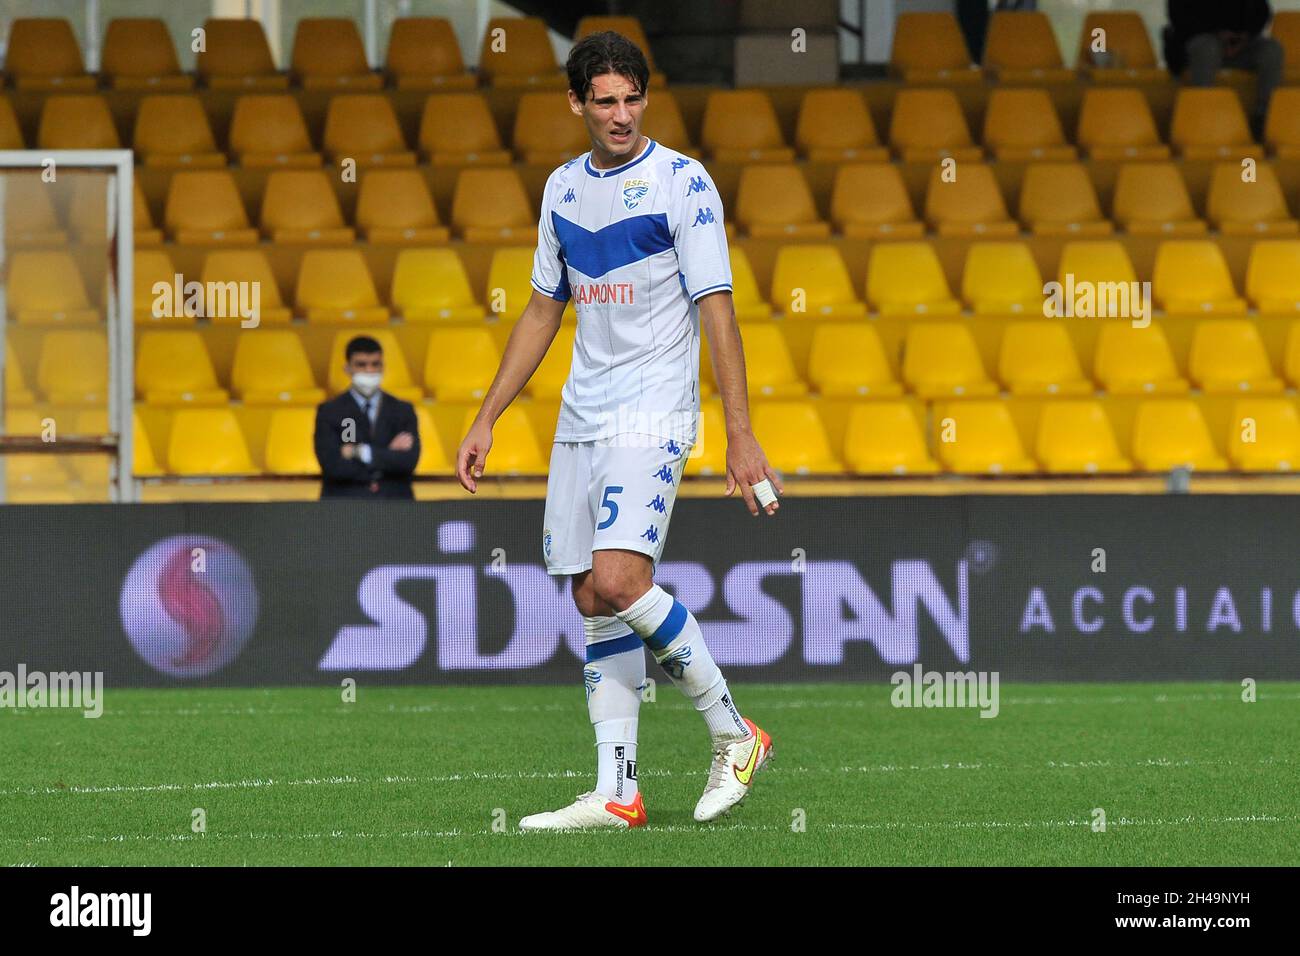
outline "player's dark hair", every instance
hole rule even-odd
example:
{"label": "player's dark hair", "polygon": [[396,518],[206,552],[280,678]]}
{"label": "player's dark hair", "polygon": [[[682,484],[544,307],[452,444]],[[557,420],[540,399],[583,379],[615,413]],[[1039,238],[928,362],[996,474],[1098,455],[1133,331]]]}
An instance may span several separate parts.
{"label": "player's dark hair", "polygon": [[611,73],[624,76],[642,93],[646,92],[649,76],[649,68],[644,55],[637,45],[624,36],[610,30],[588,35],[573,46],[566,65],[569,87],[584,103],[592,91],[592,81],[595,77]]}
{"label": "player's dark hair", "polygon": [[356,336],[347,343],[345,351],[345,360],[350,362],[355,354],[365,354],[382,353],[382,346],[377,340],[369,336]]}

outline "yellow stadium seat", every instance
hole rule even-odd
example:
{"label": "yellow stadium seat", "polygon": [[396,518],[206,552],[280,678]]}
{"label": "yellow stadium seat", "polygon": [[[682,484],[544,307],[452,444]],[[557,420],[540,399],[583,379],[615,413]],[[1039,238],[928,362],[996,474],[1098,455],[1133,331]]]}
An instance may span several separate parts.
{"label": "yellow stadium seat", "polygon": [[314,323],[346,323],[369,324],[388,321],[388,309],[381,305],[367,264],[360,250],[353,249],[313,250],[304,253],[300,263],[295,292],[295,302],[298,312]]}
{"label": "yellow stadium seat", "polygon": [[0,149],[9,150],[21,150],[26,148],[25,139],[13,107],[12,103],[8,97],[0,97]]}
{"label": "yellow stadium seat", "polygon": [[[547,461],[543,458],[536,436],[526,412],[517,404],[512,404],[499,417],[493,427],[493,443],[487,457],[487,464],[484,478],[507,475],[545,475],[548,471]],[[461,431],[462,435],[466,434],[477,416],[477,407],[467,408]]]}
{"label": "yellow stadium seat", "polygon": [[990,16],[983,57],[984,66],[995,73],[1000,82],[1060,83],[1074,81],[1075,73],[1065,67],[1047,13],[1033,11],[995,11]]}
{"label": "yellow stadium seat", "polygon": [[230,130],[230,149],[241,165],[247,167],[320,168],[322,155],[313,150],[303,115],[296,99],[289,95],[248,95],[239,97],[235,104]]}
{"label": "yellow stadium seat", "polygon": [[1280,160],[1290,160],[1300,158],[1300,87],[1288,86],[1275,90],[1270,99],[1265,126],[1265,142]]}
{"label": "yellow stadium seat", "polygon": [[308,407],[278,408],[271,414],[267,429],[265,452],[265,472],[275,475],[318,475],[320,471],[319,462],[315,455],[314,440],[316,409]]}
{"label": "yellow stadium seat", "polygon": [[556,60],[545,21],[538,17],[492,17],[484,33],[478,61],[478,71],[490,85],[513,89],[534,87],[559,89],[568,84]]}
{"label": "yellow stadium seat", "polygon": [[903,88],[895,94],[889,129],[889,143],[904,162],[929,162],[942,158],[953,158],[960,163],[980,161],[983,151],[973,144],[965,116],[953,91],[946,89],[921,89]]}
{"label": "yellow stadium seat", "polygon": [[1027,167],[1022,180],[1019,202],[1019,217],[1022,223],[1038,236],[1097,237],[1111,235],[1114,226],[1103,215],[1091,180],[1083,163],[1036,163]]}
{"label": "yellow stadium seat", "polygon": [[1284,54],[1284,76],[1287,83],[1292,84],[1300,80],[1300,11],[1275,9],[1269,27],[1269,35],[1282,45]]}
{"label": "yellow stadium seat", "polygon": [[1086,395],[1094,390],[1092,383],[1084,377],[1074,348],[1064,325],[1060,322],[1048,320],[1009,322],[1003,333],[1000,346],[998,376],[1012,395]]}
{"label": "yellow stadium seat", "polygon": [[485,297],[488,309],[503,320],[513,321],[519,318],[532,295],[531,276],[535,249],[523,246],[495,248],[490,262]]}
{"label": "yellow stadium seat", "polygon": [[[61,503],[75,500],[70,489],[71,475],[65,464],[66,456],[55,453],[13,453],[5,456],[6,501],[12,503]],[[11,409],[3,420],[4,432],[10,435],[50,437],[48,429],[53,427],[55,439],[63,428],[59,419],[50,413],[33,409]]]}
{"label": "yellow stadium seat", "polygon": [[1189,372],[1193,383],[1208,393],[1248,391],[1269,393],[1281,391],[1284,387],[1281,379],[1275,376],[1256,324],[1248,318],[1198,321],[1193,334],[1189,359]]}
{"label": "yellow stadium seat", "polygon": [[762,321],[771,319],[773,310],[761,294],[748,257],[742,248],[737,244],[730,244],[729,249],[733,290],[733,305],[738,322]]}
{"label": "yellow stadium seat", "polygon": [[1017,314],[1042,315],[1044,305],[1043,280],[1028,245],[1020,242],[974,242],[968,248],[962,276],[962,297],[970,308],[978,314]]}
{"label": "yellow stadium seat", "polygon": [[845,164],[837,167],[831,201],[831,217],[837,229],[850,239],[920,239],[924,233],[924,226],[916,217],[899,169],[895,164],[881,162],[868,164]]}
{"label": "yellow stadium seat", "polygon": [[1075,148],[1066,143],[1063,130],[1050,96],[1045,90],[1034,88],[996,88],[990,94],[984,118],[982,143],[1000,161],[1069,161],[1076,158]]}
{"label": "yellow stadium seat", "polygon": [[1261,313],[1292,313],[1300,310],[1300,239],[1258,241],[1252,246],[1247,268],[1246,287],[1248,298]]}
{"label": "yellow stadium seat", "polygon": [[1149,104],[1140,90],[1128,88],[1093,88],[1084,90],[1077,128],[1077,144],[1091,159],[1106,161],[1150,161],[1167,159],[1170,154],[1168,146],[1161,142]]}
{"label": "yellow stadium seat", "polygon": [[1215,166],[1207,201],[1208,221],[1226,235],[1249,235],[1270,236],[1295,235],[1300,232],[1300,222],[1290,216],[1285,197],[1273,166],[1267,163],[1257,163],[1254,168],[1254,178],[1250,181],[1243,181],[1244,170],[1239,163],[1227,162]]}
{"label": "yellow stadium seat", "polygon": [[500,133],[483,97],[477,93],[438,93],[427,97],[420,124],[419,148],[433,166],[490,165],[504,165],[510,162],[511,154],[502,147]]}
{"label": "yellow stadium seat", "polygon": [[[194,325],[196,312],[186,308],[184,292],[178,302],[175,295],[175,278],[178,272],[166,250],[141,250],[136,252],[133,271],[133,299],[134,321],[137,326],[175,326]],[[160,282],[170,291],[161,294],[154,290]]]}
{"label": "yellow stadium seat", "polygon": [[317,386],[306,352],[297,333],[286,329],[268,330],[238,336],[231,374],[231,383],[234,396],[249,405],[315,405],[326,399],[325,391]]}
{"label": "yellow stadium seat", "polygon": [[288,87],[289,78],[276,70],[268,42],[260,20],[255,19],[209,18],[204,24],[206,39],[205,49],[197,55],[197,72],[209,88],[216,90],[235,90],[253,92],[280,90]]}
{"label": "yellow stadium seat", "polygon": [[983,75],[972,65],[970,54],[956,20],[951,12],[901,12],[896,19],[890,61],[891,72],[909,85],[932,82],[945,83],[980,83]]}
{"label": "yellow stadium seat", "polygon": [[961,305],[952,295],[945,275],[932,245],[922,241],[878,243],[872,247],[867,267],[866,290],[868,302],[883,315],[957,315],[961,310]]}
{"label": "yellow stadium seat", "polygon": [[449,230],[440,224],[437,212],[423,173],[415,169],[373,169],[362,175],[356,210],[356,225],[366,240],[373,244],[427,245],[446,242],[450,235]]}
{"label": "yellow stadium seat", "polygon": [[769,95],[763,90],[713,90],[708,95],[703,119],[702,146],[715,161],[727,163],[766,162],[792,162],[795,152],[786,146]]}
{"label": "yellow stadium seat", "polygon": [[152,216],[137,179],[134,183],[133,194],[133,221],[134,243],[135,249],[158,245],[162,244],[162,231],[154,228]]}
{"label": "yellow stadium seat", "polygon": [[797,166],[790,164],[769,164],[745,166],[741,171],[737,199],[737,219],[749,235],[755,238],[828,239],[830,234],[829,224],[820,220],[807,182]]}
{"label": "yellow stadium seat", "polygon": [[1094,377],[1106,392],[1117,394],[1180,394],[1188,392],[1188,382],[1180,375],[1167,339],[1161,327],[1154,323],[1145,327],[1135,327],[1128,321],[1104,322],[1099,333],[1094,359]]}
{"label": "yellow stadium seat", "polygon": [[643,134],[656,141],[684,153],[694,154],[695,150],[686,128],[676,97],[668,90],[660,88],[653,93],[653,107],[648,99],[642,122],[641,130]]}
{"label": "yellow stadium seat", "polygon": [[192,89],[194,79],[182,72],[167,26],[159,18],[117,18],[109,21],[104,37],[101,71],[114,89],[125,90],[179,91]]}
{"label": "yellow stadium seat", "polygon": [[109,358],[107,338],[104,332],[98,329],[61,329],[48,332],[42,338],[38,362],[37,385],[46,400],[56,405],[102,405],[107,403],[109,383]]}
{"label": "yellow stadium seat", "polygon": [[251,245],[257,243],[257,232],[251,226],[233,178],[227,170],[185,171],[174,173],[169,181],[164,216],[165,227],[172,239],[182,245]]}
{"label": "yellow stadium seat", "polygon": [[7,243],[15,247],[40,247],[65,246],[68,240],[67,232],[61,226],[51,199],[49,186],[42,182],[39,173],[10,172],[6,175],[3,201],[4,223],[4,237]]}
{"label": "yellow stadium seat", "polygon": [[1234,467],[1248,471],[1290,471],[1300,467],[1300,416],[1293,401],[1283,398],[1246,398],[1238,401],[1234,407],[1228,433],[1228,455]]}
{"label": "yellow stadium seat", "polygon": [[350,17],[306,17],[298,21],[294,37],[291,61],[292,71],[305,90],[378,90],[382,85],[382,76],[370,70],[356,22]]}
{"label": "yellow stadium seat", "polygon": [[64,18],[20,18],[13,19],[9,32],[5,61],[5,72],[19,90],[89,91],[96,87],[96,79],[86,73],[81,52],[68,20]]}
{"label": "yellow stadium seat", "polygon": [[333,163],[340,164],[347,159],[353,159],[358,167],[375,166],[415,166],[416,154],[407,147],[388,95],[374,93],[340,95],[331,98],[327,112],[323,140],[325,151]]}
{"label": "yellow stadium seat", "polygon": [[1065,400],[1044,403],[1038,422],[1035,443],[1035,455],[1045,472],[1058,474],[1101,473],[1124,473],[1132,470],[1132,463],[1121,452],[1109,419],[1100,402],[1093,400]]}
{"label": "yellow stadium seat", "polygon": [[417,402],[424,398],[423,390],[414,384],[410,372],[410,368],[402,348],[390,328],[371,328],[341,329],[334,337],[328,366],[327,385],[330,394],[341,394],[352,386],[346,370],[346,344],[356,336],[367,336],[379,342],[383,352],[384,368],[382,390],[406,401]]}
{"label": "yellow stadium seat", "polygon": [[198,98],[191,95],[145,96],[141,101],[134,128],[133,149],[143,157],[146,166],[161,167],[225,167],[226,156],[218,151],[206,115]]}
{"label": "yellow stadium seat", "polygon": [[903,365],[903,380],[917,396],[928,399],[950,396],[979,396],[996,394],[997,386],[987,376],[971,331],[966,325],[955,322],[927,322],[909,326],[906,334]]}
{"label": "yellow stadium seat", "polygon": [[850,412],[846,428],[843,456],[848,472],[858,474],[933,474],[939,470],[938,464],[929,454],[921,424],[910,406],[906,402],[884,401],[869,401],[855,404]]}
{"label": "yellow stadium seat", "polygon": [[1171,240],[1162,243],[1157,250],[1153,273],[1153,291],[1156,305],[1171,314],[1203,313],[1207,312],[1236,314],[1246,312],[1246,302],[1237,296],[1227,264],[1218,245],[1210,240]]}
{"label": "yellow stadium seat", "polygon": [[881,145],[865,101],[859,91],[847,89],[816,89],[805,92],[800,105],[795,139],[799,152],[807,159],[816,162],[884,162],[889,159],[888,150]]}
{"label": "yellow stadium seat", "polygon": [[12,346],[12,342],[6,341],[5,345],[6,351],[4,369],[4,387],[3,398],[4,406],[8,408],[32,405],[35,401],[35,396],[27,386],[22,366]]}
{"label": "yellow stadium seat", "polygon": [[1037,471],[1037,464],[1026,453],[1006,402],[993,399],[944,403],[935,408],[934,415],[938,428],[937,452],[940,463],[947,472],[962,474],[1023,474]]}
{"label": "yellow stadium seat", "polygon": [[[1133,85],[1165,81],[1164,71],[1159,68],[1146,26],[1140,14],[1134,11],[1090,12],[1086,15],[1080,35],[1077,65],[1082,70],[1086,70],[1093,83],[1123,83]],[[1099,45],[1103,48],[1094,52],[1094,48]]]}
{"label": "yellow stadium seat", "polygon": [[268,176],[261,206],[260,225],[265,236],[277,244],[322,243],[345,245],[355,241],[355,231],[344,223],[340,206],[328,175],[322,170],[277,169]]}
{"label": "yellow stadium seat", "polygon": [[726,457],[726,446],[727,442],[724,410],[720,398],[702,400],[696,443],[692,447],[684,471],[685,475],[725,475],[727,470]]}
{"label": "yellow stadium seat", "polygon": [[537,219],[516,169],[508,168],[466,168],[459,174],[453,196],[452,223],[461,238],[470,243],[535,244]]}
{"label": "yellow stadium seat", "polygon": [[76,262],[68,252],[27,250],[14,253],[9,263],[9,273],[6,285],[6,310],[21,323],[81,323],[98,321],[101,315],[90,303]]}
{"label": "yellow stadium seat", "polygon": [[136,361],[136,391],[149,405],[206,405],[223,404],[229,400],[228,391],[219,387],[209,354],[200,332],[191,330],[150,330],[142,333],[139,339]]}
{"label": "yellow stadium seat", "polygon": [[[745,326],[742,331],[748,389],[751,396],[776,399],[803,397],[808,391],[807,383],[800,378],[780,329],[773,323],[752,323]],[[701,340],[701,367],[710,387],[717,390],[709,344]]]}
{"label": "yellow stadium seat", "polygon": [[172,418],[167,455],[168,473],[180,476],[212,475],[216,476],[253,474],[257,471],[250,456],[246,441],[234,412],[228,408],[187,408],[178,410]]}
{"label": "yellow stadium seat", "polygon": [[454,472],[455,466],[448,456],[440,437],[431,413],[424,403],[414,404],[420,441],[420,454],[415,470],[415,475],[448,475]]}
{"label": "yellow stadium seat", "polygon": [[1180,467],[1211,471],[1224,470],[1228,465],[1217,451],[1199,406],[1192,399],[1151,399],[1140,404],[1134,418],[1132,456],[1142,471],[1166,471]]}
{"label": "yellow stadium seat", "polygon": [[1300,323],[1292,322],[1289,327],[1284,349],[1283,364],[1283,371],[1287,381],[1293,386],[1300,385]]}
{"label": "yellow stadium seat", "polygon": [[460,47],[450,21],[444,17],[402,17],[393,21],[385,61],[387,72],[398,90],[471,90],[477,85],[477,79],[466,71]]}
{"label": "yellow stadium seat", "polygon": [[902,395],[902,386],[894,377],[878,333],[872,324],[856,323],[819,323],[813,333],[809,366],[809,379],[814,388],[825,397],[857,397],[890,398]]}
{"label": "yellow stadium seat", "polygon": [[566,99],[553,92],[525,92],[519,99],[515,114],[512,142],[516,156],[525,163],[556,166],[584,153],[591,147],[583,120],[573,114]]}
{"label": "yellow stadium seat", "polygon": [[398,254],[392,280],[391,299],[395,312],[408,322],[478,323],[485,317],[484,309],[475,301],[465,269],[458,254],[450,249],[404,249]]}
{"label": "yellow stadium seat", "polygon": [[1205,222],[1197,217],[1192,207],[1191,200],[1177,166],[1170,162],[1129,164],[1121,166],[1117,177],[1113,205],[1113,219],[1126,231],[1135,235],[1159,235],[1171,237],[1188,238],[1204,235],[1207,229]]}
{"label": "yellow stadium seat", "polygon": [[137,477],[155,477],[163,474],[163,469],[159,463],[148,433],[141,420],[137,410],[133,414],[133,426],[132,445],[133,459],[132,474]]}
{"label": "yellow stadium seat", "polygon": [[846,266],[838,249],[832,245],[800,245],[782,246],[778,251],[773,269],[771,301],[780,312],[789,316],[805,315],[810,318],[864,318],[867,306],[857,298]]}
{"label": "yellow stadium seat", "polygon": [[59,95],[46,98],[41,109],[37,140],[40,149],[120,149],[122,144],[105,100],[101,95]]}
{"label": "yellow stadium seat", "polygon": [[983,163],[961,163],[954,181],[946,181],[944,167],[936,164],[932,169],[926,195],[924,216],[941,237],[1014,238],[1019,232],[1017,224],[1010,219],[991,166]]}
{"label": "yellow stadium seat", "polygon": [[844,466],[833,453],[826,430],[813,404],[807,401],[773,401],[755,404],[753,411],[753,427],[755,434],[759,436],[771,466],[780,472],[790,472],[801,475],[816,474],[841,474]]}
{"label": "yellow stadium seat", "polygon": [[437,329],[431,334],[424,372],[424,388],[438,401],[460,402],[481,400],[491,384],[500,361],[500,356],[490,333],[484,328],[453,327]]}
{"label": "yellow stadium seat", "polygon": [[1170,142],[1185,159],[1208,159],[1231,158],[1238,161],[1255,148],[1243,108],[1235,90],[1227,88],[1203,88],[1181,87],[1177,93],[1171,125]]}
{"label": "yellow stadium seat", "polygon": [[560,399],[562,389],[570,373],[577,328],[576,323],[562,323],[555,337],[537,369],[526,386],[529,395],[538,400],[551,401]]}
{"label": "yellow stadium seat", "polygon": [[[277,282],[264,253],[258,249],[245,250],[221,249],[210,252],[204,260],[201,279],[206,288],[212,282],[228,288],[230,283],[247,283],[250,290],[256,289],[258,310],[257,325],[288,323],[292,318],[291,310],[284,305]],[[226,314],[208,316],[214,324],[244,324],[244,316],[234,314],[235,310],[226,308]]]}

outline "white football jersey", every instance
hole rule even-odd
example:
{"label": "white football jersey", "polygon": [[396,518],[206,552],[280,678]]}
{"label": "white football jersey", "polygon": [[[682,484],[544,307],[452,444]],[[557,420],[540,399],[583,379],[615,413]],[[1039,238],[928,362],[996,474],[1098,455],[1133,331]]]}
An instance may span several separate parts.
{"label": "white football jersey", "polygon": [[711,178],[699,162],[652,140],[636,158],[614,169],[596,169],[586,153],[554,171],[548,179],[542,202],[538,242],[531,281],[537,291],[561,301],[574,300],[578,320],[570,374],[563,388],[555,441],[590,441],[633,432],[695,444],[699,407],[700,330],[697,299],[706,294],[733,288],[721,201]]}

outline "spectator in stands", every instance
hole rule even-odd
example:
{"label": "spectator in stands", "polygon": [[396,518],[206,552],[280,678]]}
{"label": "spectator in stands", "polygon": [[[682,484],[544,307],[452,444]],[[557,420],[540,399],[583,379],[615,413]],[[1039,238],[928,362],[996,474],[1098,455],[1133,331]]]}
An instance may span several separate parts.
{"label": "spectator in stands", "polygon": [[1271,93],[1281,84],[1284,55],[1280,42],[1261,35],[1273,15],[1268,0],[1168,0],[1168,24],[1163,33],[1165,61],[1175,77],[1188,68],[1190,84],[1197,86],[1210,86],[1215,83],[1218,70],[1224,66],[1256,72],[1257,93],[1255,110],[1252,119],[1252,131],[1258,140],[1261,135]]}
{"label": "spectator in stands", "polygon": [[382,344],[369,336],[357,336],[347,343],[345,369],[353,382],[349,390],[318,406],[315,430],[315,449],[322,471],[321,498],[370,498],[413,499],[411,478],[420,455],[420,442],[414,406],[380,390],[383,368]]}

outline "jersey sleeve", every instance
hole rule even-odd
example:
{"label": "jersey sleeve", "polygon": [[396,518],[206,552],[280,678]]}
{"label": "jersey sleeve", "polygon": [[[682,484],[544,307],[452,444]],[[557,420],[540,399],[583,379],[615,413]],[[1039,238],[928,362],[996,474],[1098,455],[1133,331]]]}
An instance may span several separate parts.
{"label": "jersey sleeve", "polygon": [[530,284],[540,293],[562,302],[569,301],[571,294],[563,252],[552,221],[553,192],[558,170],[549,179],[544,190],[538,227],[538,238]]}
{"label": "jersey sleeve", "polygon": [[732,291],[732,278],[722,202],[711,177],[698,162],[687,162],[671,180],[674,193],[670,201],[670,221],[683,284],[692,301],[712,292]]}

